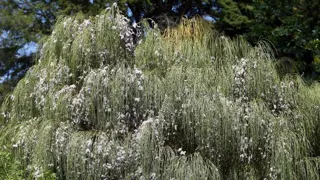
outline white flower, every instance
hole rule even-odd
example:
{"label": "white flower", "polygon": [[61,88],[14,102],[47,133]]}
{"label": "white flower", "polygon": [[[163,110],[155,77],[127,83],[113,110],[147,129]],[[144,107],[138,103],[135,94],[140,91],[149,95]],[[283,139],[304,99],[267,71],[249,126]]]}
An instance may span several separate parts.
{"label": "white flower", "polygon": [[153,118],[151,118],[147,119],[147,120],[142,122],[142,126],[143,128],[146,124],[150,124],[153,123]]}
{"label": "white flower", "polygon": [[137,23],[135,21],[132,26],[132,27],[137,28]]}
{"label": "white flower", "polygon": [[253,68],[257,68],[257,62],[255,60],[253,67]]}
{"label": "white flower", "polygon": [[90,20],[86,20],[88,19],[84,20],[84,24],[86,27],[91,24]]}
{"label": "white flower", "polygon": [[151,173],[150,178],[151,179],[155,179],[156,175],[156,173]]}
{"label": "white flower", "polygon": [[37,179],[43,177],[43,173],[41,172],[39,168],[35,168],[34,176],[36,180]]}
{"label": "white flower", "polygon": [[93,146],[92,145],[93,141],[90,139],[87,141],[87,147]]}
{"label": "white flower", "polygon": [[140,98],[136,98],[134,99],[136,102],[140,102]]}
{"label": "white flower", "polygon": [[156,50],[155,53],[156,56],[160,56],[160,54],[158,50]]}
{"label": "white flower", "polygon": [[137,75],[141,75],[142,73],[142,71],[136,68],[134,68],[134,73]]}

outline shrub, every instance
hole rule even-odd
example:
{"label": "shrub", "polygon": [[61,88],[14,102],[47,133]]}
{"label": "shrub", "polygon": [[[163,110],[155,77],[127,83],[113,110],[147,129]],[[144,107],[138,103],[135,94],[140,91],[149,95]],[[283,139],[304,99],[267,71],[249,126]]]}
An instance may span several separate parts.
{"label": "shrub", "polygon": [[[139,27],[134,31],[126,19],[115,8],[85,20],[82,16],[62,18],[57,22],[54,32],[44,43],[40,53],[38,62],[18,85],[12,95],[6,99],[2,106],[0,142],[12,146],[10,153],[14,155],[25,172],[23,177],[43,178],[72,179],[242,179],[319,179],[319,166],[320,88],[318,84],[308,86],[298,77],[279,76],[270,49],[262,42],[254,48],[241,38],[232,40],[215,32],[211,25],[199,19],[185,20],[180,26],[168,30],[163,34],[156,28]],[[133,43],[135,31],[145,34],[140,44]]]}

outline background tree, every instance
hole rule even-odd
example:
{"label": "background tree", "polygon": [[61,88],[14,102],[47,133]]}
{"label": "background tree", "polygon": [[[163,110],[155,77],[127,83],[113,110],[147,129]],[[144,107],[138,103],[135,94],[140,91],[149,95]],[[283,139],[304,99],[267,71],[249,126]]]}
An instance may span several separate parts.
{"label": "background tree", "polygon": [[302,0],[291,0],[281,1],[271,0],[269,1],[254,1],[253,5],[255,8],[253,12],[254,16],[254,19],[250,25],[250,31],[246,34],[247,38],[250,42],[256,42],[260,40],[266,40],[272,43],[275,48],[275,51],[278,58],[285,57],[289,57],[295,60],[295,64],[297,65],[301,72],[303,72],[311,78],[316,78],[316,74],[314,60],[315,60],[317,49],[312,44],[320,35],[320,16],[317,12],[320,7],[320,2],[315,0],[308,1]]}

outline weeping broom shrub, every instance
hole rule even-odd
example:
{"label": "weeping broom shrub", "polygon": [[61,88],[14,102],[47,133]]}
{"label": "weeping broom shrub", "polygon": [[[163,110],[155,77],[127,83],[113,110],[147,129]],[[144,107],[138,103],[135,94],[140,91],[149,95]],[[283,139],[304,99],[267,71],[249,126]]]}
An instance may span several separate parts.
{"label": "weeping broom shrub", "polygon": [[[215,32],[210,24],[197,18],[182,21],[181,25],[166,30],[162,35],[157,28],[152,29],[138,25],[131,28],[128,20],[114,7],[94,17],[87,18],[80,14],[74,17],[61,17],[58,21],[52,35],[43,41],[37,64],[32,68],[18,85],[12,95],[7,97],[1,107],[1,116],[0,143],[14,160],[20,163],[21,177],[35,179],[111,179],[319,179],[320,155],[319,151],[320,123],[319,109],[320,101],[318,83],[308,87],[299,77],[279,77],[272,54],[268,46],[263,42],[252,48],[243,38],[230,39]],[[135,37],[139,43],[134,43]]]}
{"label": "weeping broom shrub", "polygon": [[3,179],[15,179],[17,180],[22,179],[22,171],[19,167],[19,164],[17,160],[16,162],[13,158],[11,153],[6,151],[6,150],[1,149],[0,154],[0,178]]}

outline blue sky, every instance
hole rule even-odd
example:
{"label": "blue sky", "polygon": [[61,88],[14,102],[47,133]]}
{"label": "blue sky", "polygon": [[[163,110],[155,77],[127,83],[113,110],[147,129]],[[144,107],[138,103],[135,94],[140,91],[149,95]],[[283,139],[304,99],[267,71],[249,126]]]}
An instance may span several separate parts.
{"label": "blue sky", "polygon": [[[31,41],[31,42],[26,43],[21,49],[19,49],[16,55],[18,57],[25,56],[29,56],[36,52],[38,48],[38,46],[36,42]],[[7,31],[2,31],[0,35],[0,43],[8,37],[8,33],[10,33]],[[0,83],[2,83],[9,74],[9,77],[11,72],[9,71],[5,76],[1,77],[0,78]]]}
{"label": "blue sky", "polygon": [[29,56],[37,51],[38,47],[37,43],[35,42],[28,42],[30,43],[26,43],[22,48],[18,50],[17,55],[18,57],[25,56]]}

